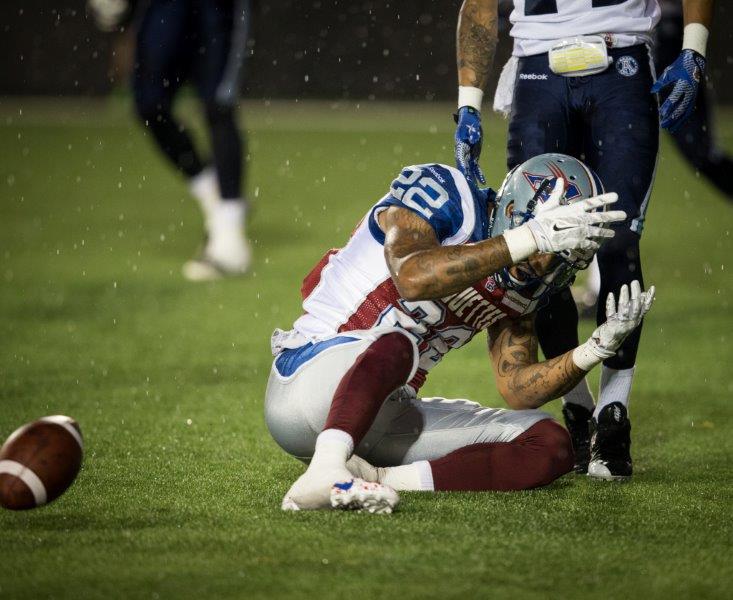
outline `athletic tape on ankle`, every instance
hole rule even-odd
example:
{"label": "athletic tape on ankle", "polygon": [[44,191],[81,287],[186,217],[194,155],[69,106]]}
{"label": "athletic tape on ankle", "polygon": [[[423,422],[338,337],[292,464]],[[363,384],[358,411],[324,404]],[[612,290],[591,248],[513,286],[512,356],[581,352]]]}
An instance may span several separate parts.
{"label": "athletic tape on ankle", "polygon": [[459,86],[458,91],[458,108],[469,106],[480,112],[483,98],[483,91],[479,88],[468,86]]}

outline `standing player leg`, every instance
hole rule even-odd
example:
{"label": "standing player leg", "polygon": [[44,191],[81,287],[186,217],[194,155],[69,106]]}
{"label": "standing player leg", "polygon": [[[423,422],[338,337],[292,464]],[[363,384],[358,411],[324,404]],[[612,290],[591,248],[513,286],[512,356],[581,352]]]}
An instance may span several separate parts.
{"label": "standing player leg", "polygon": [[213,172],[205,167],[186,129],[172,114],[172,102],[175,94],[188,76],[191,60],[191,39],[187,3],[154,0],[149,3],[137,34],[133,87],[137,115],[153,137],[159,148],[174,166],[189,179],[191,192],[198,201],[206,217],[218,200],[218,188]]}
{"label": "standing player leg", "polygon": [[[571,102],[571,91],[577,82],[550,72],[546,54],[521,59],[518,68],[508,134],[508,167],[511,169],[532,157],[546,152],[557,152],[579,156],[581,148],[580,141],[581,125]],[[568,288],[548,298],[548,304],[537,313],[536,330],[541,347],[546,358],[554,358],[577,346],[578,311]],[[588,428],[595,402],[585,379],[563,397],[563,413],[573,441],[576,459],[576,472],[585,472],[590,458]]]}
{"label": "standing player leg", "polygon": [[[639,244],[656,168],[659,133],[657,101],[649,92],[653,81],[647,50],[643,45],[630,48],[614,50],[614,65],[605,72],[594,77],[590,91],[586,154],[589,165],[597,172],[607,189],[618,194],[617,208],[627,213],[628,221],[614,226],[616,236],[602,246],[597,255],[601,277],[600,299],[636,279],[643,283]],[[593,420],[592,455],[588,475],[605,479],[628,477],[632,472],[630,449],[630,423],[628,417],[628,406],[641,330],[639,326],[624,342],[616,356],[605,361],[602,370],[599,397]],[[605,320],[604,302],[599,302],[597,320],[599,324]]]}
{"label": "standing player leg", "polygon": [[201,3],[194,9],[200,50],[194,65],[194,80],[203,105],[208,126],[221,199],[210,215],[208,230],[209,236],[202,256],[186,265],[183,273],[192,280],[211,279],[223,275],[235,275],[245,273],[250,263],[250,248],[244,233],[245,228],[246,204],[242,192],[243,164],[243,137],[235,120],[251,13],[249,0],[234,0],[226,3]]}

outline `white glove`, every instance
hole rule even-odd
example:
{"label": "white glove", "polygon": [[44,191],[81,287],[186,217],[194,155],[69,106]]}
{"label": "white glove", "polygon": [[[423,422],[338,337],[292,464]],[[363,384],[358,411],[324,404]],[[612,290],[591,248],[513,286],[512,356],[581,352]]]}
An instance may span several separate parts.
{"label": "white glove", "polygon": [[613,293],[609,293],[606,302],[606,321],[594,331],[589,340],[574,350],[573,355],[573,361],[581,369],[588,371],[605,359],[614,356],[623,342],[630,333],[639,326],[643,318],[650,309],[654,299],[655,287],[651,286],[646,292],[642,292],[638,279],[631,282],[631,294],[629,298],[629,289],[627,285],[623,285],[620,292],[617,307]]}
{"label": "white glove", "polygon": [[98,28],[103,31],[108,32],[112,32],[118,28],[124,16],[128,9],[128,4],[127,0],[88,0],[87,4],[89,12],[91,13]]}
{"label": "white glove", "polygon": [[626,217],[626,213],[622,211],[592,212],[597,209],[616,202],[618,198],[617,193],[608,193],[565,205],[559,204],[565,189],[564,180],[559,177],[548,200],[539,206],[534,218],[527,223],[536,240],[538,251],[546,253],[577,249],[596,251],[604,238],[613,238],[613,231],[602,226],[602,224],[623,221]]}
{"label": "white glove", "polygon": [[626,212],[620,211],[592,212],[597,209],[613,203],[618,199],[617,194],[613,193],[604,194],[565,205],[560,204],[565,188],[565,181],[559,177],[548,200],[539,206],[534,217],[522,226],[504,232],[504,237],[514,264],[520,262],[536,252],[560,252],[568,250],[596,251],[604,239],[613,237],[615,232],[602,226],[602,224],[623,221],[626,217]]}

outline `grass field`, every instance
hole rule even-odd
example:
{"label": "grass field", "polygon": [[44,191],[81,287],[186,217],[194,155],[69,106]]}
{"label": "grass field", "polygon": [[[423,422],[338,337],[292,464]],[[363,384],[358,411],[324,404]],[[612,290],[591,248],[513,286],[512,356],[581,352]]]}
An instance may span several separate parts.
{"label": "grass field", "polygon": [[[327,248],[344,243],[352,227],[404,163],[452,160],[452,123],[445,105],[246,104],[245,111],[251,153],[249,191],[254,207],[250,229],[257,257],[247,278],[194,286],[181,278],[180,267],[200,242],[201,220],[183,182],[170,171],[129,117],[123,99],[106,104],[0,99],[0,439],[22,423],[46,414],[69,413],[80,421],[88,447],[83,471],[72,489],[54,505],[26,513],[0,512],[0,598],[398,597],[403,598],[638,598],[729,597],[733,581],[731,510],[733,280],[731,274],[733,208],[688,170],[666,139],[643,243],[646,282],[658,285],[658,299],[646,324],[632,402],[635,478],[629,485],[607,485],[567,476],[546,489],[522,493],[404,495],[400,512],[386,518],[355,514],[282,514],[280,498],[303,467],[278,449],[263,424],[262,403],[270,363],[269,336],[275,326],[288,327],[299,312],[299,281]],[[447,358],[432,376],[425,392],[500,406],[481,341]],[[504,173],[504,123],[491,118],[483,164],[496,185]],[[723,143],[733,149],[733,112],[720,115]]]}

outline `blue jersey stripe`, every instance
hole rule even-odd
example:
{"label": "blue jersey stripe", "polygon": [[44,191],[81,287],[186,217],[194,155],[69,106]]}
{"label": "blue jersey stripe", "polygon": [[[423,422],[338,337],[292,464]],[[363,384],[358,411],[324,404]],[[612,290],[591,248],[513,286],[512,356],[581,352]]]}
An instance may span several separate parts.
{"label": "blue jersey stripe", "polygon": [[359,338],[347,336],[339,336],[320,342],[315,343],[310,342],[298,348],[292,349],[288,349],[279,354],[275,361],[275,366],[279,374],[284,377],[288,377],[294,374],[298,368],[328,348],[353,341],[357,341]]}

